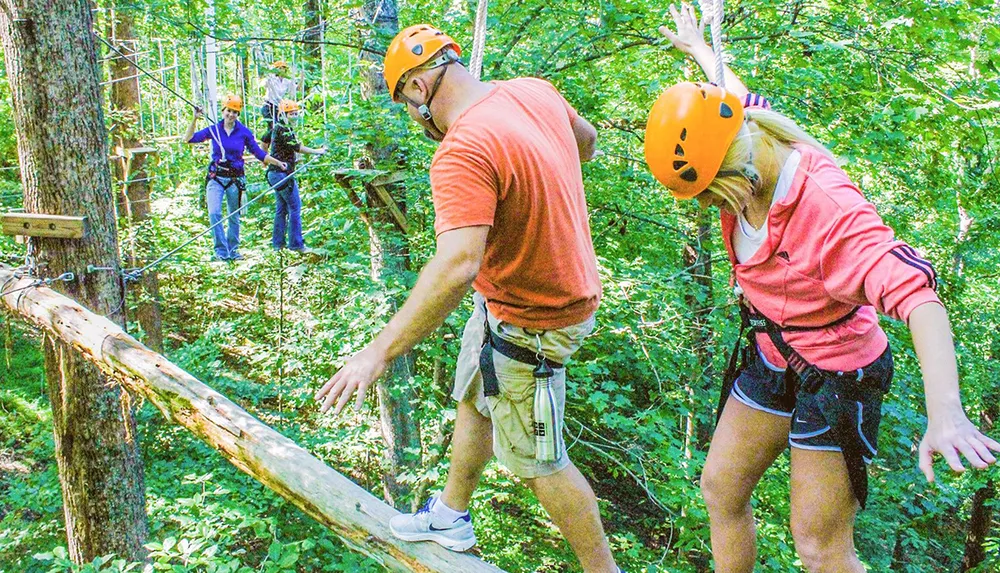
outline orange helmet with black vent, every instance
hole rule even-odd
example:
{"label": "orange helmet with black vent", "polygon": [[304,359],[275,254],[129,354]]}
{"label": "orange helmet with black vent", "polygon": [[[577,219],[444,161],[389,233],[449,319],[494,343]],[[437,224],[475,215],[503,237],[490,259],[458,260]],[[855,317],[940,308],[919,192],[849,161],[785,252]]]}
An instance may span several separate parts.
{"label": "orange helmet with black vent", "polygon": [[224,109],[229,109],[236,112],[241,112],[243,105],[243,101],[239,96],[232,94],[227,94],[223,99],[220,106]]}
{"label": "orange helmet with black vent", "polygon": [[[456,56],[461,56],[461,48],[453,39],[436,28],[426,24],[418,24],[407,28],[398,33],[389,45],[384,60],[384,76],[386,80],[389,93],[394,101],[399,102],[397,92],[401,87],[399,83],[402,77],[408,72],[429,63],[432,58],[444,48],[449,47],[453,48]],[[440,63],[446,63],[455,60],[450,57]]]}
{"label": "orange helmet with black vent", "polygon": [[677,199],[690,199],[703,192],[717,175],[724,158],[744,122],[744,111],[738,96],[712,84],[684,82],[673,86],[661,94],[651,109],[647,123],[645,139],[645,160],[653,174]]}
{"label": "orange helmet with black vent", "polygon": [[301,106],[296,102],[292,100],[286,99],[282,99],[279,104],[279,111],[287,114],[291,113],[295,113],[301,111]]}

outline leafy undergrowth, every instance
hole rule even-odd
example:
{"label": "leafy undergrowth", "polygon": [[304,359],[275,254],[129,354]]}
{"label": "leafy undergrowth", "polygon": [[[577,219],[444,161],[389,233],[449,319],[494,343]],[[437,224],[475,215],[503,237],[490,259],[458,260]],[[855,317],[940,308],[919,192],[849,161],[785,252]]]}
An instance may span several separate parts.
{"label": "leafy undergrowth", "polygon": [[[345,548],[336,536],[237,470],[182,428],[165,423],[157,410],[147,403],[138,412],[140,448],[144,454],[151,568],[156,571],[248,572],[253,571],[380,571],[378,564]],[[14,338],[14,364],[0,366],[4,386],[0,392],[0,560],[0,571],[21,572],[64,571],[70,568],[66,553],[59,482],[53,456],[51,421],[39,363],[38,340],[23,336]],[[80,570],[138,570],[142,568],[108,557]]]}

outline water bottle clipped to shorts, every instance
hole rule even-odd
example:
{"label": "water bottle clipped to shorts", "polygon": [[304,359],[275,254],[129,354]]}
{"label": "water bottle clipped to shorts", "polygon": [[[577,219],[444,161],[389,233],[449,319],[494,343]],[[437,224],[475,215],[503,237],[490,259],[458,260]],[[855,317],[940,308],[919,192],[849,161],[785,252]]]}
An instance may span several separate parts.
{"label": "water bottle clipped to shorts", "polygon": [[558,460],[561,455],[561,429],[558,423],[557,401],[552,386],[553,370],[541,352],[541,342],[540,335],[535,335],[538,343],[538,363],[533,372],[535,386],[534,405],[533,409],[534,419],[535,455],[536,460],[544,462],[550,462]]}

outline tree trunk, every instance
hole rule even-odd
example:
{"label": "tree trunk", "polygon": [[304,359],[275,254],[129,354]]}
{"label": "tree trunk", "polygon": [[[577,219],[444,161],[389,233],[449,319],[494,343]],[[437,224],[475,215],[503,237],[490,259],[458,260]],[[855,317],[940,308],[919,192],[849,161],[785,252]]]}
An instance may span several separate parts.
{"label": "tree trunk", "polygon": [[[0,0],[0,29],[13,103],[13,112],[27,213],[87,216],[90,232],[84,239],[31,239],[30,245],[39,265],[37,276],[53,278],[65,272],[74,272],[75,280],[56,283],[54,287],[119,324],[124,324],[124,311],[120,304],[123,291],[118,272],[86,273],[87,264],[120,268],[108,162],[107,132],[103,120],[90,2],[83,0]],[[45,369],[53,412],[55,451],[62,489],[69,553],[74,562],[83,563],[110,552],[131,560],[144,560],[147,525],[141,460],[136,442],[132,403],[129,394],[66,344],[47,336],[44,343]]]}
{"label": "tree trunk", "polygon": [[301,97],[307,93],[308,89],[317,83],[320,77],[320,62],[321,45],[316,42],[323,40],[323,0],[306,0],[304,5],[305,23],[306,28],[302,39],[312,43],[303,44],[304,50],[303,64],[304,76]]}
{"label": "tree trunk", "polygon": [[713,335],[708,317],[713,305],[711,253],[710,239],[712,231],[712,218],[708,211],[698,210],[694,215],[696,226],[695,233],[684,248],[684,263],[689,279],[684,297],[689,314],[692,331],[692,342],[697,362],[697,372],[690,379],[689,393],[691,404],[686,422],[686,455],[690,454],[690,448],[701,449],[707,446],[710,439],[711,424],[698,424],[695,413],[699,411],[696,402],[697,397],[707,395],[715,385],[715,378],[712,366],[712,355]]}
{"label": "tree trunk", "polygon": [[[405,499],[409,494],[413,484],[399,483],[398,477],[404,472],[415,473],[421,462],[420,422],[414,412],[418,394],[413,386],[414,360],[410,353],[394,361],[377,386],[382,434],[387,443],[385,466],[383,477],[384,492],[387,502],[400,509],[407,506]],[[386,286],[385,296],[389,298],[389,307],[396,311],[405,300],[405,294],[392,287],[403,279],[410,267],[410,258],[407,238],[395,224],[387,208],[372,208],[369,227],[372,277]],[[365,22],[373,22],[372,28],[366,31],[368,45],[376,44],[383,49],[398,30],[398,14],[395,0],[365,0],[362,11]],[[361,94],[367,99],[387,90],[381,67],[380,57],[364,51],[361,59],[367,63],[361,76]],[[399,165],[394,147],[382,147],[366,144],[366,163],[369,167],[396,169]],[[398,183],[386,187],[400,210],[406,214],[405,188]],[[381,206],[380,200],[369,186],[367,200],[369,205]]]}
{"label": "tree trunk", "polygon": [[[120,175],[125,211],[118,214],[127,217],[128,227],[134,236],[127,253],[128,265],[133,268],[141,267],[146,260],[140,253],[152,252],[153,245],[143,237],[143,230],[150,218],[150,186],[145,165],[148,155],[144,152],[120,159]],[[119,81],[111,84],[111,104],[119,122],[116,138],[124,150],[142,147],[136,131],[140,111],[138,77],[139,71],[124,58],[111,59],[111,75],[113,79],[135,76],[133,80]],[[144,343],[158,352],[163,352],[162,320],[158,279],[156,271],[149,271],[141,278],[133,292],[137,297],[136,318],[145,335]],[[134,20],[131,12],[118,12],[113,24],[118,50],[134,58],[135,48]]]}
{"label": "tree trunk", "polygon": [[965,545],[961,571],[964,572],[972,570],[982,564],[986,558],[984,543],[992,525],[993,508],[992,503],[996,496],[995,482],[991,479],[975,493],[972,502],[972,507]]}
{"label": "tree trunk", "polygon": [[[997,496],[996,483],[995,479],[988,479],[985,485],[976,491],[972,500],[972,505],[966,537],[961,569],[963,573],[974,569],[982,565],[986,560],[986,550],[984,546],[993,524],[994,512],[993,506]],[[1000,412],[995,400],[988,403],[980,417],[979,426],[989,436],[994,427],[994,421]],[[964,238],[963,233],[959,236]]]}

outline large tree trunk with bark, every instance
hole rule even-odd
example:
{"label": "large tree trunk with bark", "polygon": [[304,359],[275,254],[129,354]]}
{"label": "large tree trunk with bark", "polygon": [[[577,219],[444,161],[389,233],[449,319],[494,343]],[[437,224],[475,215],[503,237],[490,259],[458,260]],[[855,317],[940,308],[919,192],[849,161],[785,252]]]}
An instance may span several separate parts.
{"label": "large tree trunk with bark", "polygon": [[[416,473],[421,461],[420,425],[414,410],[417,402],[417,392],[413,386],[414,360],[410,353],[394,361],[377,386],[382,433],[387,443],[385,466],[383,477],[384,492],[387,502],[398,508],[404,508],[412,485],[399,482],[398,476],[405,472]],[[388,208],[381,206],[381,200],[369,186],[367,200],[369,205],[381,207],[371,210],[369,226],[372,277],[386,286],[385,296],[389,298],[389,307],[394,311],[401,307],[406,295],[393,287],[402,281],[410,267],[410,257],[406,235],[396,226]],[[361,11],[365,23],[372,22],[371,29],[367,31],[366,45],[383,50],[398,30],[398,14],[395,0],[366,0]],[[386,92],[387,88],[381,70],[380,57],[365,50],[362,57],[361,94],[367,99]],[[400,166],[396,148],[366,144],[365,164],[372,167],[394,169]],[[385,186],[402,213],[406,213],[406,188],[398,183]]]}
{"label": "large tree trunk with bark", "polygon": [[[127,227],[132,235],[127,251],[128,265],[133,268],[143,266],[145,259],[141,253],[151,252],[153,246],[144,236],[150,220],[150,186],[146,167],[147,153],[130,154],[127,150],[142,147],[137,133],[139,110],[139,72],[126,58],[116,57],[110,61],[111,78],[116,81],[111,85],[111,106],[119,123],[114,135],[125,155],[119,160],[120,190],[125,211],[118,214],[127,217]],[[136,318],[145,336],[146,345],[159,352],[163,352],[162,322],[158,278],[155,271],[149,271],[141,278],[133,292],[136,296]],[[118,50],[132,59],[137,51],[134,40],[134,20],[131,12],[117,12],[113,27]]]}
{"label": "large tree trunk with bark", "polygon": [[[54,286],[98,313],[105,314],[118,324],[125,323],[122,306],[123,287],[117,272],[86,273],[87,264],[120,268],[108,161],[107,131],[103,120],[91,6],[86,0],[0,0],[0,28],[13,102],[14,117],[27,213],[87,216],[90,233],[83,239],[31,239],[30,246],[38,262],[37,277],[55,277],[65,272],[74,272],[75,280]],[[47,335],[44,345],[45,369],[53,412],[55,451],[62,489],[69,553],[74,562],[83,563],[110,552],[134,561],[144,559],[147,527],[141,459],[137,445],[131,398],[122,388],[81,357],[72,347]]]}

